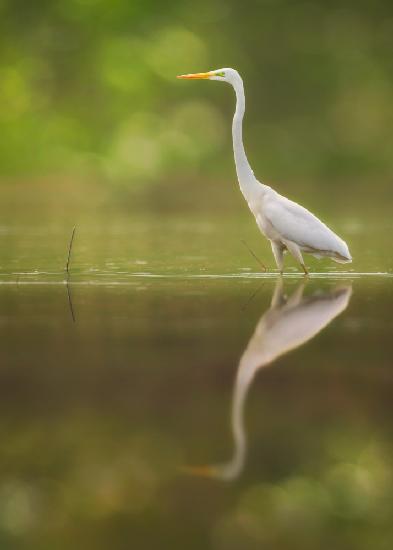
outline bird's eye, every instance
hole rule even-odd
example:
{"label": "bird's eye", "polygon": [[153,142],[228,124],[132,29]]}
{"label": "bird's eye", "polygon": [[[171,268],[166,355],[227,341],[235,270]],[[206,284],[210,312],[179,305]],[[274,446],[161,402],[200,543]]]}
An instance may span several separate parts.
{"label": "bird's eye", "polygon": [[219,73],[215,73],[215,75],[221,77],[225,77],[225,72],[217,72]]}

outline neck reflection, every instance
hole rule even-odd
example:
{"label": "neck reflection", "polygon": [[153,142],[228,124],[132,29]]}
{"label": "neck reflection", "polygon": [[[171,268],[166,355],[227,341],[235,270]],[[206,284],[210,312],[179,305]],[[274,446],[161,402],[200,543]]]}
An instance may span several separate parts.
{"label": "neck reflection", "polygon": [[243,470],[247,451],[247,439],[244,420],[244,411],[248,392],[255,375],[258,370],[271,364],[281,356],[299,347],[310,340],[347,308],[352,292],[351,286],[340,286],[328,292],[320,292],[308,297],[302,297],[306,283],[302,282],[288,299],[284,295],[283,281],[280,277],[277,282],[273,294],[270,307],[261,317],[240,360],[236,377],[232,401],[231,423],[234,442],[234,451],[231,459],[224,463],[215,465],[188,467],[187,471],[191,474],[215,478],[227,481],[235,480]]}

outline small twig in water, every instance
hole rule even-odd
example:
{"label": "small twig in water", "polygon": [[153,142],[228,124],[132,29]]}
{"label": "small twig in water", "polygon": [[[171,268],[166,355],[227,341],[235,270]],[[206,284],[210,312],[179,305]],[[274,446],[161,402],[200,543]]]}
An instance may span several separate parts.
{"label": "small twig in water", "polygon": [[244,304],[241,309],[241,311],[244,311],[249,305],[262,288],[265,284],[265,282],[262,283],[262,284],[257,287],[257,288],[251,295]]}
{"label": "small twig in water", "polygon": [[262,268],[266,273],[267,269],[267,268],[256,255],[247,244],[244,240],[241,240],[242,244],[247,248],[250,253]]}
{"label": "small twig in water", "polygon": [[76,229],[76,226],[74,226],[73,229],[69,245],[68,252],[68,256],[65,271],[66,269],[67,275],[69,272],[69,267],[71,256],[73,242]]}
{"label": "small twig in water", "polygon": [[76,319],[75,318],[72,300],[71,290],[69,286],[68,280],[67,279],[66,284],[67,289],[68,301],[69,307],[73,322],[75,323]]}

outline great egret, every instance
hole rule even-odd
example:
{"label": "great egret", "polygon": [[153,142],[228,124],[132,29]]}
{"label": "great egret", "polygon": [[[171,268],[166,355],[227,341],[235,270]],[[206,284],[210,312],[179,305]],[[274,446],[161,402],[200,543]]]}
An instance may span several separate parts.
{"label": "great egret", "polygon": [[284,295],[282,278],[279,278],[275,287],[270,307],[261,317],[239,362],[237,374],[233,393],[231,422],[234,441],[234,451],[231,459],[225,463],[209,466],[195,466],[184,468],[188,473],[205,477],[212,477],[227,481],[231,481],[239,475],[243,468],[246,456],[246,434],[244,424],[244,408],[249,389],[258,370],[271,364],[281,356],[301,346],[313,338],[335,318],[347,308],[352,292],[351,286],[338,287],[328,292],[319,293],[309,297],[303,297],[305,284],[301,283],[287,300]]}
{"label": "great egret", "polygon": [[330,258],[339,263],[346,263],[352,260],[347,244],[315,216],[303,207],[281,195],[270,187],[258,181],[255,177],[245,153],[242,137],[242,123],[245,110],[245,98],[242,78],[237,71],[231,68],[224,68],[208,72],[180,75],[179,79],[202,79],[215,80],[231,84],[236,94],[236,108],[233,120],[232,130],[234,155],[237,175],[241,191],[256,219],[257,224],[261,232],[270,242],[278,269],[282,274],[283,268],[283,255],[286,250],[300,263],[305,273],[309,274],[303,260],[302,252],[309,253],[318,258],[325,256]]}

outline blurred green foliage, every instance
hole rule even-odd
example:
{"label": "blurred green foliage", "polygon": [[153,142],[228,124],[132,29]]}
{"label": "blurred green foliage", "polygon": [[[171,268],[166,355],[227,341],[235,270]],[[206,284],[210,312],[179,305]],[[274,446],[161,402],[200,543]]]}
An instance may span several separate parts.
{"label": "blurred green foliage", "polygon": [[192,0],[37,0],[0,0],[0,171],[2,175],[82,174],[131,185],[201,171],[208,176],[233,174],[229,122],[233,108],[233,96],[215,83],[185,83],[174,80],[177,73],[231,66],[238,68],[245,80],[247,97],[246,142],[252,163],[262,178],[282,178],[371,177],[387,178],[393,172],[393,113],[393,4],[386,0],[303,1],[283,0],[240,3],[234,0],[199,0],[197,8]]}

